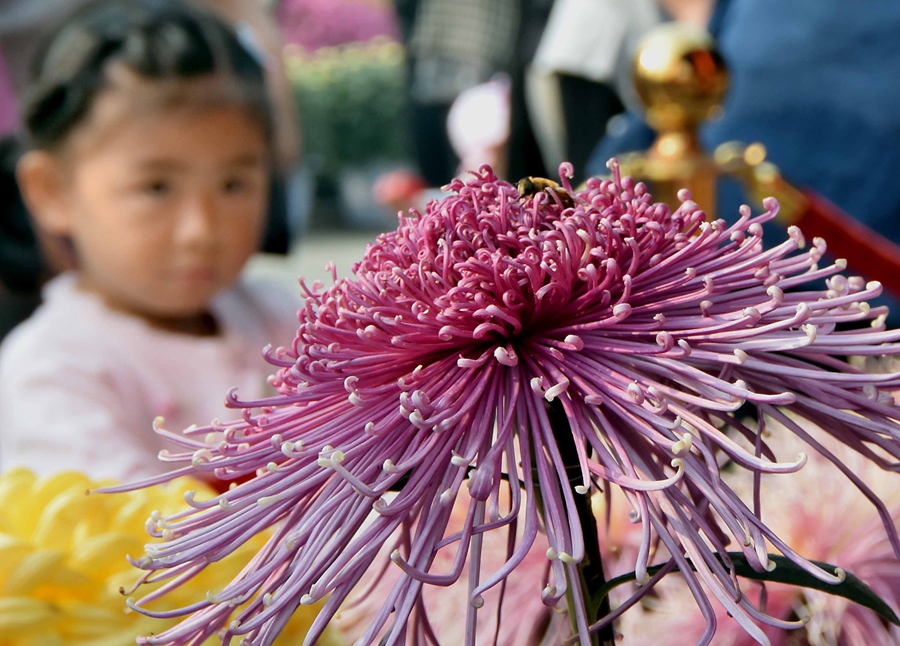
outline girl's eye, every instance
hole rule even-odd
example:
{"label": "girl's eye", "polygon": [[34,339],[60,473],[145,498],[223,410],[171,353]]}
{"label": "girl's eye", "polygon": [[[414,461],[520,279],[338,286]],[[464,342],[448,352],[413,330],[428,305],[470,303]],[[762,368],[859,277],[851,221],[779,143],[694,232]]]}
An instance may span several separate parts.
{"label": "girl's eye", "polygon": [[167,195],[171,192],[171,184],[166,181],[156,181],[146,184],[143,188],[143,192],[149,196],[154,197],[163,197]]}
{"label": "girl's eye", "polygon": [[231,194],[243,192],[247,189],[248,183],[240,178],[232,178],[225,181],[223,185],[224,192]]}

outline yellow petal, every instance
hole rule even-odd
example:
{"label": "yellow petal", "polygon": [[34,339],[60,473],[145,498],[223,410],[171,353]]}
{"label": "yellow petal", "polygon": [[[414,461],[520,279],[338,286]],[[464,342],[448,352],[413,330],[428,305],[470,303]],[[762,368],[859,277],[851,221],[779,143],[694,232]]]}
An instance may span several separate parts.
{"label": "yellow petal", "polygon": [[7,534],[0,534],[0,590],[10,573],[15,567],[17,567],[24,557],[34,551],[32,546],[23,539]]}
{"label": "yellow petal", "polygon": [[80,587],[88,584],[90,580],[85,576],[73,571],[65,566],[65,554],[57,550],[39,550],[26,555],[10,572],[3,585],[2,592],[5,596],[23,596],[33,593],[37,587],[60,585],[67,587]]}
{"label": "yellow petal", "polygon": [[3,517],[4,532],[23,537],[29,537],[37,517],[36,511],[32,504],[31,495],[36,477],[28,471],[17,469],[0,476],[0,517]]}
{"label": "yellow petal", "polygon": [[73,529],[80,524],[87,524],[90,528],[87,533],[102,531],[108,523],[105,501],[99,499],[99,494],[86,495],[86,490],[89,483],[76,484],[65,490],[61,491],[48,501],[41,512],[33,533],[33,542],[40,547],[65,550],[69,548],[73,535]]}
{"label": "yellow petal", "polygon": [[78,570],[89,574],[96,579],[105,578],[119,572],[126,571],[137,572],[129,563],[125,557],[130,554],[138,558],[143,552],[143,546],[144,542],[140,536],[130,535],[123,532],[110,532],[78,542],[73,548],[71,556],[71,565]]}
{"label": "yellow petal", "polygon": [[60,622],[60,630],[70,640],[98,639],[122,631],[129,631],[132,642],[136,634],[133,630],[135,622],[132,614],[127,614],[123,611],[124,602],[117,608],[109,608],[87,603],[74,602],[61,605],[65,616]]}
{"label": "yellow petal", "polygon": [[57,615],[50,603],[34,599],[22,597],[2,597],[0,601],[0,639],[9,639],[22,637],[31,632],[46,629],[46,624],[54,620]]}

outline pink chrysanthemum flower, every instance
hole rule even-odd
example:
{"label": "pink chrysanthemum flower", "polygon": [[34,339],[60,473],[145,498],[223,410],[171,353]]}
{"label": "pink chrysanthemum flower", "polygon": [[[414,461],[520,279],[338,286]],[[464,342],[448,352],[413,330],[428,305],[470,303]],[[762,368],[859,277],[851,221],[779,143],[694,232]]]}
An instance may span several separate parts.
{"label": "pink chrysanthemum flower", "polygon": [[[577,194],[570,187],[571,166],[561,167],[563,188],[523,196],[484,166],[469,182],[453,181],[447,197],[401,220],[397,231],[381,235],[353,270],[354,276],[323,291],[309,289],[294,347],[266,353],[279,372],[272,380],[280,396],[246,403],[230,393],[227,404],[244,412],[240,420],[173,434],[189,451],[171,459],[191,462],[172,475],[208,470],[224,478],[257,475],[211,501],[188,500],[193,509],[148,526],[167,542],[152,545],[137,565],[151,572],[167,570],[174,587],[265,528],[280,523],[273,537],[232,584],[183,610],[189,616],[177,627],[141,640],[145,644],[194,644],[221,629],[225,643],[238,634],[246,645],[269,645],[298,605],[326,600],[306,642],[312,644],[389,540],[395,545],[390,561],[403,572],[358,644],[434,641],[420,598],[423,585],[452,585],[468,562],[467,643],[474,641],[478,609],[525,557],[541,529],[547,537],[548,574],[540,594],[548,606],[568,600],[580,644],[617,613],[590,627],[579,565],[593,547],[582,516],[592,489],[612,483],[623,490],[643,531],[634,566],[639,582],[654,583],[645,570],[652,550],[658,544],[670,553],[710,625],[700,642],[707,643],[715,628],[714,597],[758,642],[767,643],[758,621],[782,627],[796,625],[764,614],[742,593],[725,550],[731,540],[759,571],[770,567],[767,542],[808,572],[827,582],[841,579],[800,557],[759,519],[753,501],[743,501],[720,477],[717,454],[754,473],[782,474],[802,468],[806,457],[779,463],[761,440],[748,452],[732,436],[753,434],[734,414],[745,401],[779,421],[828,458],[831,454],[781,411],[786,407],[886,468],[896,469],[900,452],[898,410],[882,389],[900,387],[900,375],[867,375],[844,364],[842,355],[900,353],[900,332],[884,330],[884,314],[865,302],[881,293],[881,285],[843,276],[844,262],[819,267],[826,245],[818,238],[806,252],[800,231],[773,249],[763,248],[762,223],[775,217],[775,201],[757,218],[745,209],[733,225],[709,221],[685,193],[675,213],[627,179],[592,180]],[[482,571],[482,534],[505,530],[511,538],[505,563],[494,571]],[[446,533],[456,496],[465,485],[471,498],[462,532]],[[886,508],[854,474],[835,460],[848,477],[868,495],[885,521],[896,554],[900,544]],[[455,555],[450,569],[435,571],[436,554],[445,549]],[[871,328],[842,331],[837,325],[869,320]],[[827,288],[805,291],[807,284],[827,278]],[[232,606],[249,599],[235,618]],[[508,487],[509,506],[498,503]]]}

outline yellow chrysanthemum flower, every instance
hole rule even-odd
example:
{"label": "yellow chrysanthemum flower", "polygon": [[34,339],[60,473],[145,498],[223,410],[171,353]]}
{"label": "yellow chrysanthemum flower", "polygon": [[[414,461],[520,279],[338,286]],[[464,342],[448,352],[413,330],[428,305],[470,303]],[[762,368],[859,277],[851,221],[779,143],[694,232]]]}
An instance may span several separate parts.
{"label": "yellow chrysanthemum flower", "polygon": [[[132,646],[137,635],[159,632],[178,622],[150,618],[127,609],[122,591],[133,587],[139,575],[125,555],[141,556],[147,539],[144,522],[156,510],[165,517],[184,508],[183,492],[190,489],[214,495],[204,483],[183,479],[148,489],[113,495],[86,494],[87,490],[111,483],[92,481],[83,474],[69,472],[41,478],[24,469],[16,469],[0,475],[0,646]],[[155,611],[184,606],[224,587],[258,550],[266,538],[261,536],[151,606]],[[300,606],[276,644],[286,645],[300,643],[319,609],[315,606]],[[318,643],[333,646],[339,643],[334,635]]]}

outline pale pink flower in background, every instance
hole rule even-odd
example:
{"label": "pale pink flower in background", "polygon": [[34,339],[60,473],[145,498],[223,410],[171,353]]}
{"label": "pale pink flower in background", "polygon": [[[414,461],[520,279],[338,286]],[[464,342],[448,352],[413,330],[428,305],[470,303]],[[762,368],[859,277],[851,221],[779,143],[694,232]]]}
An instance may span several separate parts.
{"label": "pale pink flower in background", "polygon": [[[546,552],[548,545],[545,535],[539,534],[525,558],[501,586],[484,595],[484,603],[478,615],[477,632],[479,642],[501,646],[558,646],[571,632],[564,604],[553,609],[542,602],[539,591],[544,586],[549,573]],[[468,567],[464,567],[457,585],[446,587],[429,587],[424,589],[422,595],[430,627],[440,644],[466,644],[466,625],[464,619],[469,604]],[[369,571],[360,584],[360,592],[340,612],[336,619],[336,625],[348,643],[354,643],[365,631],[402,572],[392,567],[382,571]],[[498,570],[507,559],[509,546],[507,536],[494,532],[484,534],[481,566],[488,571]],[[464,526],[470,500],[463,491],[455,504],[448,528],[448,534],[461,531]],[[436,555],[433,565],[434,571],[445,572],[452,568],[455,553],[443,549]],[[515,538],[521,541],[522,529],[520,525]],[[504,495],[502,503],[508,505],[508,495]],[[412,643],[427,643],[424,638]]]}
{"label": "pale pink flower in background", "polygon": [[[636,646],[685,645],[698,643],[707,629],[706,620],[680,574],[676,571],[664,577],[642,601],[621,616],[615,623],[616,646]],[[641,541],[641,528],[639,523],[629,522],[628,515],[622,512],[629,509],[627,501],[619,490],[612,490],[612,511],[607,524],[601,523],[604,568],[609,579],[632,572]],[[719,604],[715,604],[714,609],[717,626],[716,633],[711,642],[712,646],[752,646],[758,642]],[[781,618],[788,617],[796,602],[797,588],[776,584],[767,586],[766,612]],[[780,630],[771,626],[760,626],[773,646],[785,646],[786,638],[796,636],[796,631]],[[616,608],[640,589],[631,582],[611,591],[612,609]],[[602,495],[594,495],[594,509],[598,519],[607,519],[606,506]],[[761,589],[755,582],[747,582],[745,592],[755,604]],[[651,564],[661,564],[668,560],[669,554],[662,546],[651,560]]]}
{"label": "pale pink flower in background", "polygon": [[[877,513],[858,490],[850,486],[833,465],[816,454],[805,469],[788,477],[783,485],[776,482],[769,483],[763,503],[763,515],[807,557],[837,565],[861,579],[895,611],[900,610],[900,566]],[[814,646],[888,646],[900,643],[900,628],[889,624],[872,611],[845,599],[815,590],[796,591],[803,600],[797,614],[809,614],[810,620],[806,628],[808,643]],[[809,433],[813,434],[870,487],[888,506],[895,526],[900,527],[900,487],[895,473],[883,471],[861,455],[836,442],[817,429],[809,428]],[[795,447],[798,442],[792,434],[782,427],[770,424],[770,431],[779,444]]]}
{"label": "pale pink flower in background", "polygon": [[[654,594],[638,607],[633,608],[623,615],[616,627],[616,632],[620,637],[616,646],[631,646],[692,645],[700,641],[706,629],[706,620],[700,612],[683,579],[677,572],[669,575],[654,588]],[[715,611],[717,626],[716,634],[709,643],[713,646],[753,646],[758,643],[720,606],[716,606]],[[787,586],[769,585],[766,612],[776,616],[789,617],[796,590]],[[780,630],[770,626],[762,626],[763,630],[773,646],[785,646],[796,643],[798,631]],[[746,586],[745,593],[757,602],[758,586],[751,584]]]}

